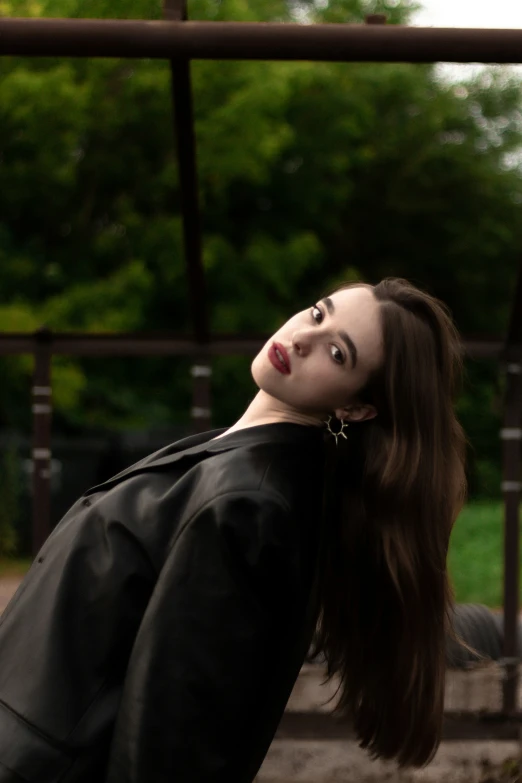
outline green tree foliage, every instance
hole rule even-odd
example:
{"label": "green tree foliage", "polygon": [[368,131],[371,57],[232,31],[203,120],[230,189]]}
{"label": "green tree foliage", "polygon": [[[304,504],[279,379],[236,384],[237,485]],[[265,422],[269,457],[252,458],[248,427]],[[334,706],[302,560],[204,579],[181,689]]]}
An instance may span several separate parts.
{"label": "green tree foliage", "polygon": [[[340,280],[403,275],[434,292],[451,306],[462,331],[502,334],[506,326],[522,238],[522,181],[518,164],[522,118],[520,84],[503,69],[491,69],[465,85],[442,84],[428,65],[199,61],[192,64],[199,179],[212,328],[225,331],[270,331],[296,309],[310,305],[327,288]],[[31,330],[44,323],[55,330],[191,330],[183,255],[178,178],[167,62],[145,61],[3,58],[0,66],[0,330]],[[83,360],[60,357],[53,366],[57,428],[167,423],[186,420],[191,391],[187,360]],[[296,3],[279,0],[191,0],[188,7],[191,20],[361,22],[367,12],[386,12],[390,23],[406,23],[414,4],[392,0],[308,0]],[[476,452],[476,489],[495,484],[499,399],[496,366],[471,361],[459,410]],[[18,16],[162,18],[160,0],[121,0],[116,7],[105,0],[0,0],[0,14]],[[246,358],[217,360],[213,386],[216,423],[231,422],[253,392]],[[0,422],[26,426],[29,357],[6,360],[0,388]]]}

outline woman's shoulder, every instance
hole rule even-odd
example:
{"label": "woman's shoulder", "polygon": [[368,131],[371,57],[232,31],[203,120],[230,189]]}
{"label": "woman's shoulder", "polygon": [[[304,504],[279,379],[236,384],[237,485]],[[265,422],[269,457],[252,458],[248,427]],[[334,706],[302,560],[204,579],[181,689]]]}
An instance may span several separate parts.
{"label": "woman's shoulder", "polygon": [[189,514],[218,498],[222,504],[224,496],[248,495],[250,502],[275,504],[293,512],[316,507],[317,498],[322,495],[324,468],[324,451],[320,434],[295,425],[281,425],[240,431],[224,438],[210,440],[204,435],[198,437],[198,444],[190,443],[188,448],[175,448],[176,444],[154,454],[101,485],[90,489],[86,494],[100,493],[100,497],[113,504],[132,502],[137,495],[146,495],[148,505],[170,509],[179,507]]}
{"label": "woman's shoulder", "polygon": [[[254,444],[246,444],[241,447],[214,455],[202,465],[202,479],[211,478],[212,484],[221,494],[230,493],[255,493],[260,500],[264,497],[274,500],[279,499],[280,503],[290,508],[303,504],[303,500],[310,502],[322,494],[324,470],[324,451],[320,448],[310,450],[304,449],[302,444],[289,442],[265,442]],[[217,475],[220,483],[214,483]]]}

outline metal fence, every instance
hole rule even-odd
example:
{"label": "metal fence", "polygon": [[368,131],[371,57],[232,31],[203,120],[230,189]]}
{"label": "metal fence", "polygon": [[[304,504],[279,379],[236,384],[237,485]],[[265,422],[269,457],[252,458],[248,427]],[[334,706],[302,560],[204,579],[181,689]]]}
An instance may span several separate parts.
{"label": "metal fence", "polygon": [[[108,356],[181,355],[192,356],[193,397],[192,418],[195,431],[210,427],[210,381],[212,356],[227,354],[254,354],[269,336],[210,335],[206,282],[202,262],[190,65],[191,59],[289,60],[428,63],[442,61],[496,63],[522,63],[522,30],[433,29],[386,26],[384,16],[368,17],[365,25],[313,25],[187,21],[186,0],[164,0],[164,21],[37,19],[0,18],[0,56],[158,58],[170,60],[175,138],[179,165],[185,257],[192,319],[192,340],[175,334],[154,335],[140,334],[112,335],[54,334],[45,329],[33,334],[0,334],[0,355],[28,353],[34,355],[33,412],[33,547],[37,551],[49,532],[51,461],[51,358],[56,354]],[[520,455],[522,399],[522,268],[513,298],[511,319],[506,336],[465,336],[462,349],[470,356],[496,358],[506,373],[503,425],[500,435],[503,442],[502,488],[505,508],[504,563],[504,644],[502,709],[487,716],[486,736],[505,736],[507,726],[517,732],[522,716],[517,704],[518,663],[517,628],[519,605],[519,543]],[[483,720],[475,714],[472,720],[476,736],[485,736]],[[314,734],[328,737],[328,726],[323,722]]]}

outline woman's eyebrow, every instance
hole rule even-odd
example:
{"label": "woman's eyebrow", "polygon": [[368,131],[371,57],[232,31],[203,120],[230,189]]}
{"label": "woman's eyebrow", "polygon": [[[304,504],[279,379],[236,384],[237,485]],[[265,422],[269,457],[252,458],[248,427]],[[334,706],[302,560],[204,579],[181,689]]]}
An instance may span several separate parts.
{"label": "woman's eyebrow", "polygon": [[[357,361],[357,350],[356,346],[353,341],[347,333],[347,332],[343,330],[339,330],[339,335],[346,345],[349,351],[351,358],[352,368],[355,368]],[[324,303],[329,314],[332,315],[335,311],[335,307],[333,302],[330,297],[325,297],[320,301],[324,302]]]}
{"label": "woman's eyebrow", "polygon": [[330,297],[324,297],[322,300],[324,303],[327,309],[329,314],[331,315],[334,313],[335,309],[333,302]]}

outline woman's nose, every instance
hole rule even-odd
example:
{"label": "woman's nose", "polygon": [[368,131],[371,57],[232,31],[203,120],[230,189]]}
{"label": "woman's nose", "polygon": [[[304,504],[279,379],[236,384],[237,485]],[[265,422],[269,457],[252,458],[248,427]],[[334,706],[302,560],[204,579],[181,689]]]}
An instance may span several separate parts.
{"label": "woman's nose", "polygon": [[298,355],[305,356],[310,352],[312,346],[311,337],[310,333],[302,329],[295,332],[292,339],[292,344],[294,349]]}

